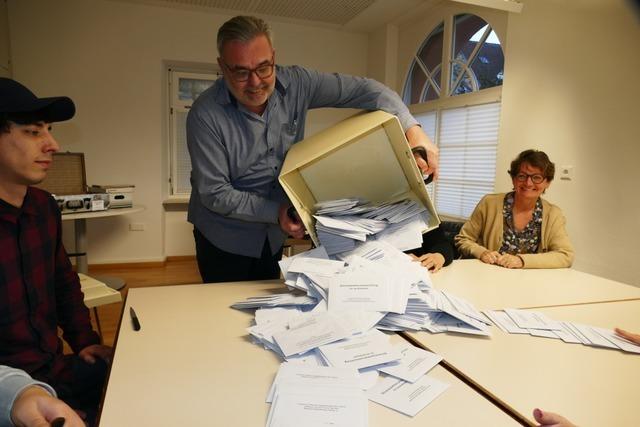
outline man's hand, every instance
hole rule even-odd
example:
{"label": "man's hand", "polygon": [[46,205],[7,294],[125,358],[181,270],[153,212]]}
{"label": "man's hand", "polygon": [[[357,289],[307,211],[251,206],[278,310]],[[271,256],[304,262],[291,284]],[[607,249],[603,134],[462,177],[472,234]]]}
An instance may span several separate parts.
{"label": "man's hand", "polygon": [[11,418],[14,424],[19,427],[49,427],[51,422],[55,419],[60,417],[65,419],[64,427],[85,427],[85,424],[72,408],[71,408],[62,401],[53,397],[41,387],[37,386],[29,386],[19,394],[14,403],[11,412]]}
{"label": "man's hand", "polygon": [[287,210],[292,206],[287,204],[281,204],[279,211],[279,217],[278,221],[281,228],[286,234],[294,238],[298,239],[302,239],[304,236],[305,228],[303,223],[299,219],[296,221],[289,217]]}
{"label": "man's hand", "polygon": [[427,153],[427,162],[417,154],[414,154],[417,165],[424,175],[433,175],[433,179],[437,181],[439,174],[439,152],[438,148],[424,132],[420,126],[416,125],[408,129],[405,133],[410,147],[423,146]]}
{"label": "man's hand", "polygon": [[103,360],[108,364],[110,363],[112,356],[113,351],[112,348],[104,345],[96,344],[88,346],[81,350],[78,355],[82,360],[89,364],[94,364],[97,357]]}
{"label": "man's hand", "polygon": [[550,412],[544,412],[537,408],[533,410],[533,415],[535,419],[540,425],[539,427],[577,427],[565,418],[557,414]]}

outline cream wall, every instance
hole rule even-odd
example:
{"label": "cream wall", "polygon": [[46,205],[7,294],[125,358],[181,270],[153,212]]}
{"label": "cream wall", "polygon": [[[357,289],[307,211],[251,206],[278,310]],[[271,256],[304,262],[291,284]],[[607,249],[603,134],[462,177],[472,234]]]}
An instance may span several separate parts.
{"label": "cream wall", "polygon": [[377,30],[369,34],[368,65],[369,76],[397,90],[396,88],[397,76],[396,67],[397,61],[398,27],[392,24],[388,24]]}
{"label": "cream wall", "polygon": [[[572,181],[556,180],[548,192],[548,199],[562,207],[568,220],[568,230],[576,249],[575,268],[640,286],[640,270],[636,264],[640,258],[640,202],[637,171],[640,148],[638,141],[638,118],[640,114],[640,85],[630,82],[627,77],[636,76],[640,67],[638,48],[640,29],[638,18],[624,0],[526,0],[522,13],[509,15],[502,123],[498,163],[503,166],[522,149],[533,147],[546,151],[557,165],[574,165],[575,177]],[[506,175],[501,175],[496,185],[502,190],[511,188]]]}
{"label": "cream wall", "polygon": [[[510,160],[523,150],[532,147],[546,151],[557,165],[574,165],[575,178],[571,181],[555,180],[546,196],[551,201],[561,206],[568,220],[568,230],[576,248],[574,268],[640,286],[640,271],[636,264],[640,258],[640,200],[639,179],[636,172],[640,151],[638,140],[638,118],[640,114],[640,86],[634,81],[640,67],[637,42],[640,38],[640,19],[624,0],[523,0],[524,6],[521,14],[508,14],[508,23],[497,33],[501,37],[506,30],[505,78],[502,94],[502,111],[496,185],[496,191],[509,191],[512,183],[506,173]],[[468,11],[499,22],[501,17],[490,10],[476,7],[446,4],[415,17],[399,26],[398,61],[398,83],[396,87],[401,89],[412,55],[446,10]]]}
{"label": "cream wall", "polygon": [[6,0],[0,0],[0,77],[11,77],[10,68],[10,54],[9,49],[10,43],[9,39],[8,10]]}
{"label": "cream wall", "polygon": [[[231,16],[195,11],[103,0],[10,0],[8,4],[14,77],[42,95],[66,94],[76,101],[78,113],[72,121],[55,125],[55,134],[64,150],[85,153],[87,179],[90,184],[136,184],[135,201],[146,206],[146,211],[132,215],[88,221],[89,251],[90,263],[161,261],[167,256],[193,254],[191,227],[186,223],[184,210],[165,212],[162,203],[166,195],[166,136],[164,114],[166,95],[163,91],[163,60],[205,63],[215,63],[215,40],[217,28]],[[304,65],[325,71],[337,71],[364,76],[367,66],[367,40],[365,35],[297,23],[273,21],[278,63]],[[353,112],[317,111],[309,120],[307,132],[312,133]],[[131,222],[145,223],[146,231],[128,231]],[[72,235],[71,225],[65,225],[66,243]]]}

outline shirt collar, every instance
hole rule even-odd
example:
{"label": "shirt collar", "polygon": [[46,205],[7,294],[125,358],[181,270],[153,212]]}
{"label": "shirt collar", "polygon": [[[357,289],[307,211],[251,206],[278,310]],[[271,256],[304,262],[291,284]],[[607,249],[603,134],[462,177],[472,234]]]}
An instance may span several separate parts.
{"label": "shirt collar", "polygon": [[31,187],[28,187],[25,196],[22,207],[19,208],[1,199],[0,200],[0,219],[2,219],[11,222],[16,223],[19,216],[23,214],[32,215],[34,216],[38,214],[38,211],[35,205],[33,198]]}

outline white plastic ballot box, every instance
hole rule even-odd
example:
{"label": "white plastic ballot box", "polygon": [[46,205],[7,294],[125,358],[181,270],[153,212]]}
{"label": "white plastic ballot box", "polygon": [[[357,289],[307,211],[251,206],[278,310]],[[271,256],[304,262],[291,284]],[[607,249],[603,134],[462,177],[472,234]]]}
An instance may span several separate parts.
{"label": "white plastic ballot box", "polygon": [[329,128],[293,145],[286,157],[278,180],[294,206],[315,244],[319,245],[315,229],[314,206],[317,202],[352,197],[363,198],[373,202],[396,201],[409,198],[417,201],[426,207],[430,214],[429,224],[426,232],[438,226],[440,221],[427,192],[422,174],[418,168],[399,121],[395,116],[381,111],[373,111],[353,116]]}

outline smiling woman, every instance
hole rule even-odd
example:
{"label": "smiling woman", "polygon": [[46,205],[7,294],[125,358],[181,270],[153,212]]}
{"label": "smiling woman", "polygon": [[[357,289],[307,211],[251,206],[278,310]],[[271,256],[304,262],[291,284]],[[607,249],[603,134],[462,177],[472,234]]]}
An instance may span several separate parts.
{"label": "smiling woman", "polygon": [[565,228],[565,218],[558,207],[541,198],[554,178],[555,166],[544,152],[535,150],[525,150],[511,162],[509,173],[512,178],[514,192],[486,195],[477,205],[471,217],[464,225],[455,239],[456,245],[463,256],[479,258],[483,262],[509,268],[555,268],[570,267],[573,260],[574,252]]}

